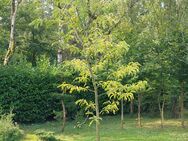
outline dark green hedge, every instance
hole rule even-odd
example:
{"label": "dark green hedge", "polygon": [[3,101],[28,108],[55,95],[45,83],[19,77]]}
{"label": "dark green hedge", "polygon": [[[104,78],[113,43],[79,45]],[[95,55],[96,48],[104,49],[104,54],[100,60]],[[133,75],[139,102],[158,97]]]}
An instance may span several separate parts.
{"label": "dark green hedge", "polygon": [[62,80],[58,74],[55,69],[50,68],[46,69],[33,68],[29,66],[25,65],[21,65],[17,66],[0,66],[0,104],[4,112],[8,112],[12,107],[14,114],[15,112],[15,121],[25,123],[38,122],[42,122],[47,120],[53,118],[53,111],[56,110],[60,110],[61,108],[61,102],[59,98],[52,95],[52,93],[57,93],[58,91],[57,87],[60,83]]}

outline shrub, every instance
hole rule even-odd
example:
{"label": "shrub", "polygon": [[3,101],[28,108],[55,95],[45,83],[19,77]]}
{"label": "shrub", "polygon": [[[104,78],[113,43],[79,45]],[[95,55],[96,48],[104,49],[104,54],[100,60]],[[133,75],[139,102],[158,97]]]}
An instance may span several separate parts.
{"label": "shrub", "polygon": [[42,130],[39,130],[35,131],[35,133],[39,138],[41,141],[60,141],[62,140],[58,139],[55,137],[53,132],[49,132]]}
{"label": "shrub", "polygon": [[11,107],[13,107],[15,115],[14,119],[19,122],[27,123],[34,122],[41,122],[46,120],[52,116],[53,112],[54,109],[57,108],[58,99],[53,99],[53,97],[51,97],[51,93],[57,91],[58,80],[59,81],[57,76],[50,72],[41,71],[41,70],[27,66],[9,66],[5,67],[1,67],[0,70],[0,106],[1,104],[4,112],[8,112]]}
{"label": "shrub", "polygon": [[23,135],[23,131],[19,129],[18,125],[14,125],[12,118],[12,114],[7,114],[9,115],[1,115],[0,120],[0,140],[3,141],[20,141],[22,139]]}
{"label": "shrub", "polygon": [[[54,114],[53,110],[58,111],[62,110],[61,99],[58,97],[53,96],[53,93],[57,93],[60,91],[56,88],[62,81],[62,76],[60,76],[56,67],[51,67],[47,68],[41,67],[36,67],[34,68],[27,64],[23,65],[19,65],[15,66],[14,65],[4,66],[0,66],[0,104],[2,107],[4,113],[8,113],[11,107],[14,108],[13,112],[15,113],[14,120],[18,122],[24,123],[43,122],[50,119],[53,119]],[[72,116],[77,110],[73,107],[74,99],[69,98],[69,101],[65,100],[65,104],[68,111],[68,115]],[[49,65],[45,65],[45,67],[47,66]]]}

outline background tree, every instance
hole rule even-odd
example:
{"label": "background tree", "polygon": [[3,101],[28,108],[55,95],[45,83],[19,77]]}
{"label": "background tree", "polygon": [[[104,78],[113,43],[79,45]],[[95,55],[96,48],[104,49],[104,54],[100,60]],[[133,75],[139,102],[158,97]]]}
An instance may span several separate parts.
{"label": "background tree", "polygon": [[12,56],[14,51],[15,51],[15,26],[16,20],[17,10],[19,6],[22,1],[23,0],[17,0],[19,1],[13,0],[12,0],[11,5],[11,26],[10,30],[11,28],[10,34],[9,47],[5,56],[4,61],[4,65],[7,65],[11,56]]}

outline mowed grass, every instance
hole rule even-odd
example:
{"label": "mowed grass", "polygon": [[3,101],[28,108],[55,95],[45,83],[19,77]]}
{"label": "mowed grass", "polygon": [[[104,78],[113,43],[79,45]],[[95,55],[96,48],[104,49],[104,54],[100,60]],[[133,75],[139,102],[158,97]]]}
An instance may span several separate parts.
{"label": "mowed grass", "polygon": [[[107,116],[109,117],[104,117],[101,123],[101,141],[188,141],[188,119],[185,121],[186,127],[182,128],[179,120],[175,119],[166,120],[165,125],[163,129],[160,128],[160,119],[156,119],[146,118],[142,119],[143,127],[141,128],[137,128],[136,125],[136,119],[134,118],[126,118],[125,121],[125,129],[120,129],[120,121],[118,116]],[[41,129],[47,131],[54,132],[56,137],[61,139],[63,141],[94,141],[95,139],[95,127],[94,125],[90,127],[86,124],[81,128],[74,128],[75,124],[75,121],[69,122],[68,121],[64,132],[62,134],[61,129],[61,122],[57,122],[53,121],[54,122],[48,122],[41,124],[26,125],[22,125],[21,128],[25,131],[26,135],[24,139],[24,141],[36,141],[38,140],[35,134],[34,133],[37,129]]]}

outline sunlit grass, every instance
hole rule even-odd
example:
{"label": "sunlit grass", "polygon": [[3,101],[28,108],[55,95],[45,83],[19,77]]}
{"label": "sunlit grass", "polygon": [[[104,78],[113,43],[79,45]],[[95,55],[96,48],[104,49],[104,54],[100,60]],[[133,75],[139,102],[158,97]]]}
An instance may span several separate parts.
{"label": "sunlit grass", "polygon": [[[109,117],[105,117],[102,121],[101,128],[101,141],[188,141],[188,121],[186,118],[186,128],[182,128],[179,120],[175,119],[166,120],[164,124],[166,124],[165,125],[163,129],[160,128],[160,119],[143,118],[142,122],[143,126],[142,128],[137,128],[136,125],[136,119],[134,118],[126,118],[125,121],[125,129],[120,129],[120,124],[119,117],[117,116],[112,117],[108,116]],[[57,138],[59,138],[63,140],[64,141],[94,141],[95,139],[95,128],[94,126],[88,127],[88,125],[85,125],[81,128],[74,128],[75,124],[74,120],[73,122],[68,122],[64,133],[61,132],[61,122],[47,122],[43,124],[23,125],[21,126],[24,130],[26,134],[24,141],[37,141],[37,137],[34,135],[34,131],[38,129],[41,129],[47,131],[54,132]]]}
{"label": "sunlit grass", "polygon": [[24,141],[37,141],[38,139],[36,135],[32,134],[26,134],[24,138]]}

